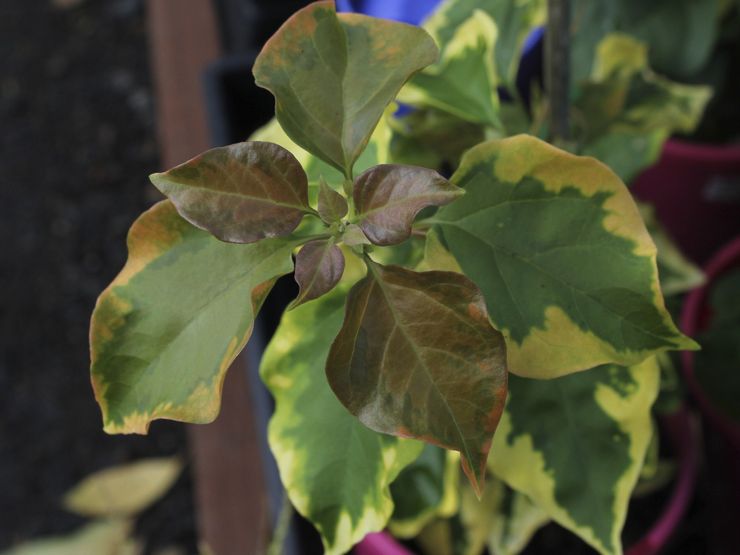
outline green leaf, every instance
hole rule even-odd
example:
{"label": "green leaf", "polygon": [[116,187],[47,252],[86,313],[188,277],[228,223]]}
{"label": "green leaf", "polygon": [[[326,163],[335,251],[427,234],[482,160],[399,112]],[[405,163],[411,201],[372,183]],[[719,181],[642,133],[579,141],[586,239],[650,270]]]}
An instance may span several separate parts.
{"label": "green leaf", "polygon": [[405,81],[414,73],[436,60],[438,53],[433,41],[426,32],[417,27],[350,13],[336,14],[333,2],[315,2],[294,14],[266,44],[256,61],[253,70],[257,84],[275,94],[277,118],[290,137],[298,144],[341,171],[347,177],[351,177],[353,165],[364,149],[386,106],[392,101]]}
{"label": "green leaf", "polygon": [[[308,177],[310,196],[312,185],[318,187],[319,181],[323,178],[332,189],[341,191],[345,180],[341,172],[304,149],[291,140],[274,117],[270,122],[255,132],[249,139],[255,141],[266,141],[275,143],[289,150],[301,164],[305,170]],[[354,171],[358,174],[378,164],[391,162],[390,151],[390,143],[392,139],[392,131],[390,127],[392,114],[397,110],[395,103],[391,103],[386,110],[374,131],[367,146],[355,164]]]}
{"label": "green leaf", "polygon": [[398,477],[390,486],[395,508],[388,527],[394,536],[404,538],[414,538],[435,517],[451,516],[457,512],[459,503],[458,497],[459,481],[459,457],[456,452],[445,450],[427,443],[420,456],[400,473]]}
{"label": "green leaf", "polygon": [[528,0],[523,2],[519,0],[448,0],[441,3],[439,8],[424,24],[424,28],[428,30],[442,50],[452,41],[462,25],[478,10],[485,12],[495,24],[498,29],[495,51],[495,64],[499,71],[503,83],[512,91],[526,36],[536,27],[545,23],[546,0]]}
{"label": "green leaf", "polygon": [[[349,275],[340,286],[314,302],[303,305],[285,314],[277,331],[266,351],[261,366],[262,378],[276,399],[276,409],[269,426],[269,442],[278,464],[282,481],[296,510],[313,523],[320,531],[327,554],[345,553],[367,533],[384,529],[393,509],[389,486],[400,471],[420,454],[423,444],[376,433],[364,426],[339,403],[326,382],[324,368],[331,342],[341,326],[347,285],[351,280]],[[348,261],[347,274],[355,274]]]}
{"label": "green leaf", "polygon": [[544,381],[511,376],[509,397],[504,415],[496,432],[489,462],[492,471],[514,489],[526,495],[557,522],[578,535],[602,554],[617,555],[622,553],[620,537],[631,493],[637,482],[652,433],[651,408],[659,389],[659,368],[652,358],[630,368],[608,365],[553,380]]}
{"label": "green leaf", "polygon": [[460,555],[479,555],[484,552],[484,548],[488,546],[491,553],[498,555],[516,555],[523,549],[537,530],[544,524],[548,522],[549,518],[544,511],[532,503],[526,496],[511,489],[495,477],[488,481],[479,500],[471,488],[463,488],[461,494],[460,521],[464,529],[465,548]]}
{"label": "green leaf", "polygon": [[90,517],[135,516],[162,497],[172,486],[182,470],[182,463],[178,457],[143,459],[129,464],[105,469],[90,475],[65,495],[64,504],[66,509],[80,515]]}
{"label": "green leaf", "polygon": [[482,126],[462,120],[457,117],[439,110],[431,109],[416,109],[401,117],[396,117],[390,120],[392,135],[390,148],[393,162],[432,168],[442,168],[446,163],[449,167],[456,168],[464,151],[484,140],[484,130]]}
{"label": "green leaf", "polygon": [[221,240],[236,243],[252,243],[265,238],[285,236],[295,230],[305,213],[312,212],[308,205],[307,177],[300,164],[290,152],[275,144],[263,142],[245,142],[210,150],[164,173],[155,173],[150,178],[153,184],[173,202],[181,216],[197,227],[208,231]]}
{"label": "green leaf", "polygon": [[608,168],[591,158],[573,156],[532,137],[525,135],[484,143],[468,152],[451,181],[467,190],[465,196],[435,214],[445,242],[467,276],[481,286],[493,323],[506,337],[509,371],[525,377],[551,378],[606,363],[635,364],[662,350],[696,348],[696,344],[677,330],[665,308],[658,282],[655,248],[626,187]]}
{"label": "green leaf", "polygon": [[331,387],[341,402],[368,427],[379,432],[421,439],[429,443],[461,452],[463,468],[476,490],[482,486],[491,436],[496,427],[506,394],[505,350],[502,336],[490,326],[484,302],[477,287],[463,275],[447,272],[418,273],[395,266],[384,267],[367,259],[368,274],[350,290],[344,323],[332,346],[327,362],[326,372]]}
{"label": "green leaf", "polygon": [[2,555],[79,555],[83,554],[120,555],[136,555],[142,551],[129,539],[129,535],[133,528],[133,523],[127,520],[121,519],[119,520],[108,520],[94,521],[86,525],[69,535],[45,538],[31,541],[2,552]]}
{"label": "green leaf", "polygon": [[604,134],[594,138],[580,148],[579,154],[596,158],[608,166],[614,171],[625,184],[630,185],[635,178],[645,169],[657,162],[662,151],[663,146],[670,133],[665,128],[652,131],[634,130],[615,130],[607,129]]}
{"label": "green leaf", "polygon": [[295,279],[300,288],[298,296],[291,304],[290,309],[304,303],[322,296],[335,287],[340,280],[344,271],[345,263],[344,256],[333,238],[328,239],[311,241],[303,246],[296,257],[295,266]]}
{"label": "green leaf", "polygon": [[499,103],[497,87],[499,81],[494,64],[494,54],[498,31],[496,24],[484,11],[475,10],[471,16],[457,28],[450,42],[446,44],[439,62],[413,77],[402,90],[398,100],[415,106],[430,107],[447,112],[469,122],[482,124],[500,128],[501,124],[498,115]]}
{"label": "green leaf", "polygon": [[703,68],[710,58],[719,33],[719,17],[720,13],[718,0],[654,0],[647,2],[640,0],[621,0],[618,4],[618,28],[649,44],[650,63],[657,71],[681,78],[690,78]]}
{"label": "green leaf", "polygon": [[433,170],[411,166],[384,164],[373,167],[357,177],[354,183],[353,195],[357,216],[357,223],[369,240],[376,245],[390,245],[403,242],[411,235],[412,225],[417,214],[424,208],[431,206],[440,206],[450,203],[465,192],[450,183]]}
{"label": "green leaf", "polygon": [[[546,512],[535,504],[526,496],[510,488],[503,482],[497,479],[491,480],[490,500],[491,506],[490,526],[487,531],[487,545],[490,552],[496,555],[517,555],[522,552],[536,532],[550,520]],[[486,493],[482,502],[486,505]]]}
{"label": "green leaf", "polygon": [[711,400],[716,409],[740,424],[740,409],[738,401],[740,394],[740,302],[740,270],[736,269],[722,276],[714,283],[710,293],[709,304],[712,316],[707,329],[701,336],[702,351],[695,355],[695,375],[703,390]]}
{"label": "green leaf", "polygon": [[608,34],[599,44],[593,73],[589,81],[582,84],[580,93],[575,103],[575,109],[580,112],[580,120],[584,121],[586,142],[594,141],[606,133],[637,133],[645,135],[657,132],[662,140],[673,132],[691,132],[697,125],[711,94],[710,87],[678,84],[655,74],[647,66],[647,46],[629,36],[619,33]]}
{"label": "green leaf", "polygon": [[319,182],[318,203],[317,211],[324,222],[330,224],[341,220],[348,213],[348,205],[346,199],[340,194],[328,186],[325,180],[322,177]]}
{"label": "green leaf", "polygon": [[639,209],[657,249],[657,263],[662,291],[667,296],[683,293],[702,285],[705,281],[705,277],[701,269],[683,255],[656,217],[653,207],[644,203],[638,203]]}
{"label": "green leaf", "polygon": [[133,225],[128,236],[128,260],[122,271],[98,299],[92,318],[90,334],[93,388],[103,414],[104,428],[108,433],[146,433],[151,421],[160,418],[199,423],[211,422],[218,413],[223,381],[227,368],[249,339],[255,315],[276,278],[292,270],[291,252],[295,244],[279,238],[248,245],[234,245],[221,242],[183,220],[169,201],[163,201],[144,213]]}

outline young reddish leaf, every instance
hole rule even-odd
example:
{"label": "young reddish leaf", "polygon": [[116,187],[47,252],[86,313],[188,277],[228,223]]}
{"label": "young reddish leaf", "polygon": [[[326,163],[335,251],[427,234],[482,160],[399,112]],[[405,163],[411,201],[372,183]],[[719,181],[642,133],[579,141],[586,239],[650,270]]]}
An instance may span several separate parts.
{"label": "young reddish leaf", "polygon": [[350,290],[343,325],[330,350],[326,370],[330,385],[341,402],[368,427],[374,430],[403,437],[418,438],[433,444],[461,452],[465,472],[478,492],[484,479],[486,461],[492,438],[503,409],[507,388],[505,344],[502,335],[491,327],[482,295],[476,286],[462,274],[437,271],[418,273],[395,266],[383,266],[368,260],[368,274]]}
{"label": "young reddish leaf", "polygon": [[358,224],[371,242],[378,245],[390,245],[402,242],[410,236],[414,218],[425,207],[446,205],[465,192],[453,185],[433,170],[413,166],[382,164],[367,170],[355,180],[353,194],[355,204],[359,219]]}
{"label": "young reddish leaf", "polygon": [[345,263],[344,255],[332,239],[312,241],[303,246],[296,257],[295,268],[295,279],[300,288],[299,295],[291,304],[290,308],[294,308],[308,301],[318,298],[332,289],[340,280],[344,271]]}
{"label": "young reddish leaf", "polygon": [[346,199],[340,194],[328,186],[322,176],[319,181],[318,203],[317,210],[322,220],[328,224],[341,220],[348,213],[348,205]]}
{"label": "young reddish leaf", "polygon": [[172,201],[181,216],[194,225],[211,233],[221,240],[236,243],[252,243],[264,238],[285,236],[291,233],[300,222],[304,214],[311,211],[308,204],[308,186],[306,174],[300,164],[290,152],[275,144],[264,142],[244,142],[210,150],[166,172],[153,174],[150,178],[153,184]]}
{"label": "young reddish leaf", "polygon": [[385,109],[411,75],[436,60],[438,52],[433,40],[422,28],[406,24],[350,13],[337,14],[333,2],[323,1],[310,4],[293,15],[265,45],[255,63],[253,71],[257,85],[272,92],[276,100],[276,116],[282,127],[294,142],[341,171],[346,176],[351,176],[353,164],[363,151]]}

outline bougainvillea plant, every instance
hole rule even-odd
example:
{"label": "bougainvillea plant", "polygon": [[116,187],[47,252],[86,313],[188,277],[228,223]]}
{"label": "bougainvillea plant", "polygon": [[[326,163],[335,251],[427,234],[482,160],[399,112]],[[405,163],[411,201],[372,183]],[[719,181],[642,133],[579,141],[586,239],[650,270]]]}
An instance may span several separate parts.
{"label": "bougainvillea plant", "polygon": [[[268,434],[290,502],[320,530],[327,553],[343,553],[367,533],[391,525],[406,535],[457,503],[464,519],[466,504],[480,498],[494,506],[537,507],[538,523],[552,518],[604,553],[620,553],[620,529],[652,435],[650,408],[658,390],[657,352],[697,347],[677,330],[665,308],[658,278],[655,247],[627,188],[610,169],[595,159],[573,155],[528,135],[484,141],[467,151],[449,181],[430,168],[392,163],[388,118],[399,90],[412,76],[439,58],[434,39],[421,28],[354,14],[336,14],[333,2],[322,1],[296,12],[266,44],[253,69],[256,82],[276,96],[276,120],[246,142],[212,150],[150,179],[167,198],[144,213],[129,230],[127,264],[98,300],[91,323],[92,381],[107,433],[145,433],[153,420],[164,418],[205,424],[217,416],[225,372],[248,340],[258,311],[277,278],[294,271],[300,289],[265,354],[260,373],[277,401]],[[443,491],[454,479],[458,457],[471,488],[458,502]]]}

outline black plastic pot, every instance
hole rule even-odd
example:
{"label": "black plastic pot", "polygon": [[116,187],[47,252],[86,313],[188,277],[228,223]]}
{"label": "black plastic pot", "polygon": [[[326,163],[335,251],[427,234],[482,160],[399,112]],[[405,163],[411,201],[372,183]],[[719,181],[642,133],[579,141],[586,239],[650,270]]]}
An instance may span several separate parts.
{"label": "black plastic pot", "polygon": [[[246,140],[256,130],[270,120],[274,112],[274,99],[268,92],[255,86],[251,70],[257,52],[252,52],[226,57],[212,64],[204,73],[204,83],[211,136],[213,146],[221,146]],[[260,448],[272,528],[277,522],[284,495],[276,464],[267,444],[267,425],[274,409],[274,404],[270,394],[259,377],[259,364],[267,343],[277,327],[285,307],[296,296],[297,288],[292,276],[285,276],[278,281],[262,307],[246,350],[248,359],[247,369],[251,398],[249,402],[252,408],[260,442]],[[286,555],[310,555],[323,553],[320,539],[314,528],[296,513],[292,520],[282,552]]]}

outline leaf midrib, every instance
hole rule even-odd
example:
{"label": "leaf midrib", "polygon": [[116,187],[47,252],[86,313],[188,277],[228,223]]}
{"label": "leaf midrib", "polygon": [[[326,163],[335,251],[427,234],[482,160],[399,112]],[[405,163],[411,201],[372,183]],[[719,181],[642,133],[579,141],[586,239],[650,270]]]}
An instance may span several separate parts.
{"label": "leaf midrib", "polygon": [[378,286],[394,319],[397,327],[403,335],[428,378],[438,396],[442,401],[454,425],[465,451],[464,455],[472,466],[474,460],[470,453],[466,439],[446,399],[439,389],[433,377],[431,372],[424,361],[414,341],[411,340],[391,300],[388,292],[383,284],[382,280],[374,267],[374,262],[370,261],[367,266],[373,275],[374,281]]}

